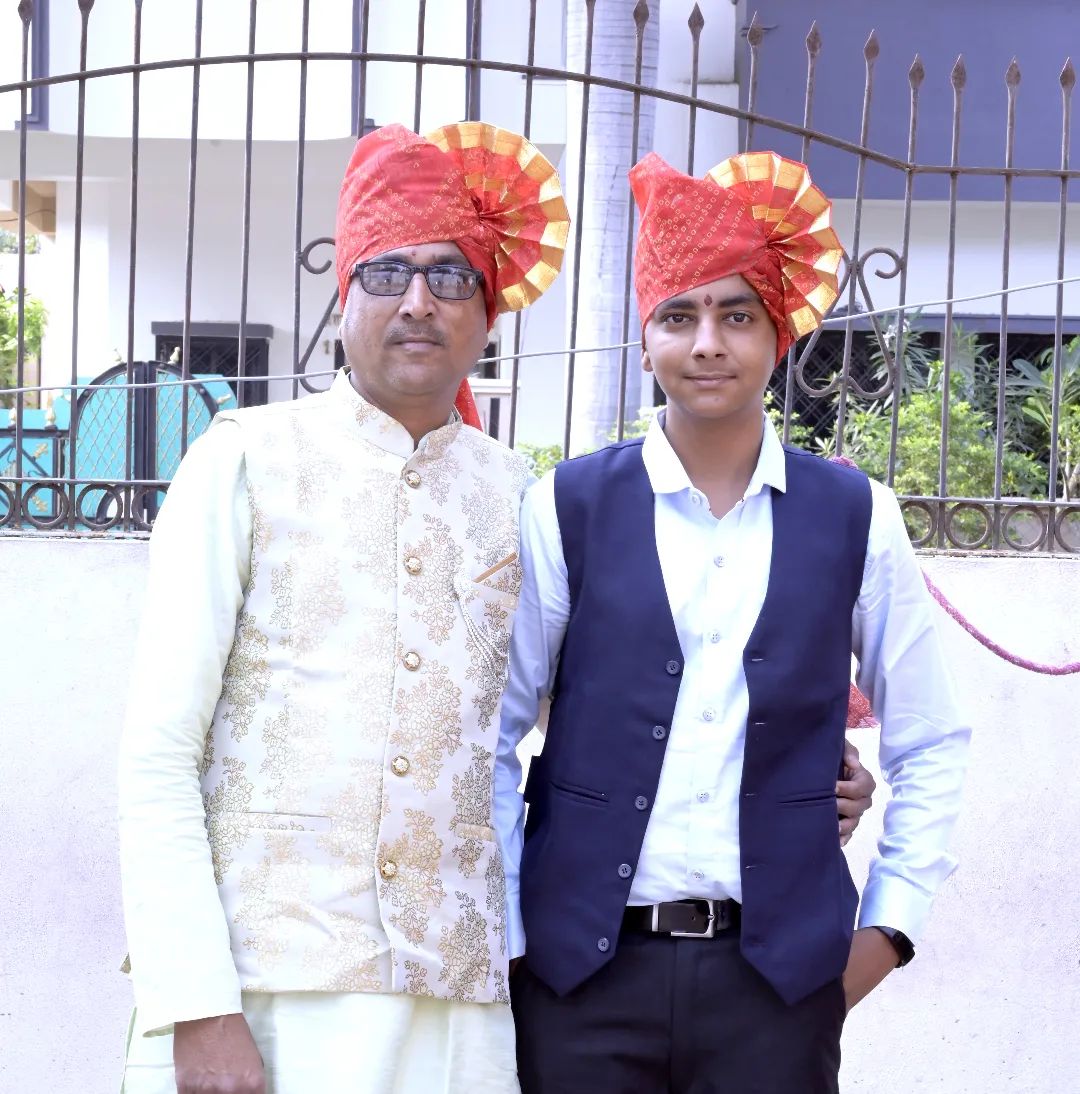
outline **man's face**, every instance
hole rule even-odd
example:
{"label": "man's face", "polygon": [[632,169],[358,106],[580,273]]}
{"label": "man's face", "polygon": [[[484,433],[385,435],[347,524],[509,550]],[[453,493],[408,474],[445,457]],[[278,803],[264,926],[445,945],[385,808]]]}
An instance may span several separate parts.
{"label": "man's face", "polygon": [[[358,390],[370,402],[394,416],[396,411],[421,405],[445,402],[447,415],[460,384],[478,360],[487,342],[487,319],[482,285],[468,300],[443,300],[432,294],[423,276],[416,274],[402,296],[382,296],[366,293],[358,276],[351,281],[340,331],[344,352]],[[418,266],[447,265],[470,266],[457,245],[447,242],[409,246],[377,256],[378,260],[406,262]]]}
{"label": "man's face", "polygon": [[759,296],[741,275],[731,275],[673,297],[659,305],[644,330],[643,368],[654,373],[668,400],[669,406],[686,415],[709,420],[743,420],[761,415],[764,393],[776,361],[777,332]]}

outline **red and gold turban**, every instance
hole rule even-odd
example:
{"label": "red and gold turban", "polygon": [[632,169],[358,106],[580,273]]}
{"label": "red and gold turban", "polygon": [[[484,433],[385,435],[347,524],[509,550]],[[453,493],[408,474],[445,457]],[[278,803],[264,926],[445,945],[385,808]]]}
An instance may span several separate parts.
{"label": "red and gold turban", "polygon": [[733,155],[699,179],[680,173],[652,152],[630,170],[630,182],[641,216],[635,259],[635,278],[639,312],[643,328],[661,302],[683,292],[730,275],[741,274],[761,298],[777,330],[777,362],[796,339],[816,329],[837,295],[837,272],[844,249],[831,225],[831,204],[812,182],[806,166],[769,151]]}
{"label": "red and gold turban", "polygon": [[[514,133],[477,121],[444,126],[423,138],[396,123],[379,129],[357,142],[341,187],[336,221],[336,256],[340,298],[343,308],[355,264],[399,248],[434,242],[455,242],[473,267],[482,271],[489,328],[499,312],[521,310],[549,289],[560,269],[570,222],[556,169],[528,140]],[[480,425],[467,382],[463,382],[456,405],[468,424]]]}

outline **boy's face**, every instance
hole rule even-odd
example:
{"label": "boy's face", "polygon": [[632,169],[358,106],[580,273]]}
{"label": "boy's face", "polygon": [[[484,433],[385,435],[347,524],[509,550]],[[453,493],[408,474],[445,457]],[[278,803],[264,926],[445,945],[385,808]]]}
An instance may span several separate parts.
{"label": "boy's face", "polygon": [[741,275],[730,275],[671,298],[659,305],[644,330],[643,368],[654,373],[670,407],[685,415],[712,420],[744,420],[747,416],[761,417],[764,393],[776,361],[777,336],[775,327],[758,295]]}

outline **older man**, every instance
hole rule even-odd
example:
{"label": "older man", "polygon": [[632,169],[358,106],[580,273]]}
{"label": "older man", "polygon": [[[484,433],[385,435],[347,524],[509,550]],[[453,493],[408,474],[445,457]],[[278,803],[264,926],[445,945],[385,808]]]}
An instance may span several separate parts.
{"label": "older man", "polygon": [[464,422],[454,402],[471,409],[465,378],[478,360],[497,312],[524,308],[548,288],[558,272],[569,222],[555,169],[527,140],[481,123],[465,123],[421,137],[394,125],[359,141],[342,185],[337,224],[337,266],[344,314],[341,333],[348,365],[325,394],[220,416],[183,462],[155,528],[144,621],[122,749],[120,789],[123,886],[136,1004],[125,1082],[127,1093],[366,1094],[421,1091],[515,1092],[514,1030],[508,1002],[504,872],[491,817],[497,717],[519,587],[518,508],[529,475],[523,460]]}

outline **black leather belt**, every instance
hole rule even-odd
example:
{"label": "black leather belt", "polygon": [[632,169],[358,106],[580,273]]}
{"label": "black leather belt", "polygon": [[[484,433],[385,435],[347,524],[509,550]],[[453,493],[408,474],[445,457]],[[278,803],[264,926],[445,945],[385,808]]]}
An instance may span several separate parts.
{"label": "black leather belt", "polygon": [[662,934],[672,937],[712,938],[718,933],[737,926],[741,919],[741,905],[732,899],[716,900],[702,898],[660,903],[655,905],[626,907],[621,927],[625,930]]}

